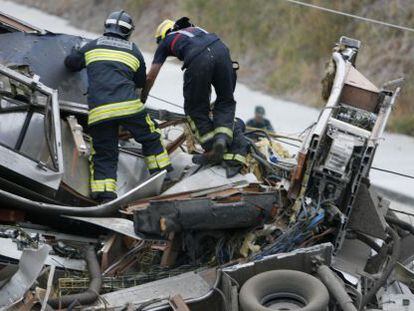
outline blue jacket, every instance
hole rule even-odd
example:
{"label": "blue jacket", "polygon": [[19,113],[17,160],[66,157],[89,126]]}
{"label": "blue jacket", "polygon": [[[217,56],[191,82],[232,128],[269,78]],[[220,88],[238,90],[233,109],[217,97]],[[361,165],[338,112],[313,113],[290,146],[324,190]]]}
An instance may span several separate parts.
{"label": "blue jacket", "polygon": [[179,60],[184,61],[183,68],[187,68],[193,59],[213,43],[220,40],[215,34],[207,32],[201,28],[197,27],[189,27],[187,28],[169,33],[163,41],[159,45],[155,53],[153,63],[158,64],[163,64],[168,56],[176,56]]}

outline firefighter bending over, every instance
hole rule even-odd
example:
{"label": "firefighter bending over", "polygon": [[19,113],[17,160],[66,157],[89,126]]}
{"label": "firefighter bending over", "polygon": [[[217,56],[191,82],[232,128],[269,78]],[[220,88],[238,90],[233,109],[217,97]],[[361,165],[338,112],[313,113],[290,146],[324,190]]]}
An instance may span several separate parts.
{"label": "firefighter bending over", "polygon": [[[200,144],[209,155],[209,162],[216,165],[224,160],[241,163],[245,160],[244,155],[231,153],[231,147],[234,136],[234,127],[236,103],[233,94],[236,82],[236,77],[229,51],[225,44],[220,40],[218,36],[192,24],[186,16],[175,22],[171,20],[166,20],[159,25],[155,35],[158,45],[152,64],[147,76],[147,82],[141,96],[141,100],[145,102],[149,92],[163,64],[168,56],[174,56],[183,62],[184,78],[184,110],[192,130]],[[211,86],[214,86],[217,96],[214,107],[210,107]]]}
{"label": "firefighter bending over", "polygon": [[132,18],[123,11],[111,13],[105,21],[105,31],[103,36],[88,43],[79,49],[74,48],[72,52],[65,60],[66,67],[72,71],[79,71],[86,67],[88,79],[88,96],[89,112],[88,119],[89,133],[92,139],[90,171],[90,184],[92,197],[101,203],[116,199],[116,178],[118,158],[118,131],[120,126],[129,131],[137,142],[142,144],[144,156],[150,173],[155,173],[164,169],[171,170],[170,159],[161,141],[161,134],[155,121],[150,117],[136,92],[136,88],[143,88],[146,80],[146,69],[143,57],[137,46],[128,40],[134,28]]}

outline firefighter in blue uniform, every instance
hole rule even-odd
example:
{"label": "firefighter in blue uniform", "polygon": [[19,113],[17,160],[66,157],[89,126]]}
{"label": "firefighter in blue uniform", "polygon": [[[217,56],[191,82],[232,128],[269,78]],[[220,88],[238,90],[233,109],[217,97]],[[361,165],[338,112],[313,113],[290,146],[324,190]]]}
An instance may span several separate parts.
{"label": "firefighter in blue uniform", "polygon": [[134,28],[132,18],[123,11],[111,13],[105,21],[105,31],[103,36],[88,43],[79,49],[74,48],[72,52],[65,60],[66,67],[72,71],[79,71],[86,67],[88,79],[88,96],[89,112],[88,119],[89,133],[92,139],[91,158],[90,168],[91,172],[90,183],[92,197],[99,202],[106,202],[116,198],[116,177],[118,157],[118,132],[120,126],[129,131],[137,142],[142,144],[144,157],[150,173],[155,173],[164,169],[171,170],[170,160],[161,140],[161,134],[155,121],[151,119],[139,97],[136,90],[144,87],[146,80],[146,69],[143,57],[137,46],[128,40]]}
{"label": "firefighter in blue uniform", "polygon": [[[165,20],[158,27],[155,35],[158,45],[151,67],[147,75],[147,82],[141,96],[141,100],[145,102],[149,92],[163,64],[168,56],[174,56],[183,62],[184,78],[184,109],[193,132],[208,155],[207,159],[210,163],[217,164],[223,161],[236,162],[242,165],[245,161],[246,148],[237,148],[243,152],[234,154],[231,147],[233,143],[236,102],[233,95],[236,82],[236,77],[229,51],[225,44],[220,40],[218,36],[193,25],[186,16],[175,22],[171,20]],[[215,88],[217,98],[213,106],[210,105],[211,85]]]}

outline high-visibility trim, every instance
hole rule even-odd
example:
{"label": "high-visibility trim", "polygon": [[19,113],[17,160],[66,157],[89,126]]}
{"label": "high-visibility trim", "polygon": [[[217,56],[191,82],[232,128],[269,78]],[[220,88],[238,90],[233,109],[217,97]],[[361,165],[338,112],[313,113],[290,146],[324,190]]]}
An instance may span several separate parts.
{"label": "high-visibility trim", "polygon": [[147,114],[147,116],[145,118],[146,122],[148,125],[151,133],[157,132],[158,133],[161,135],[161,130],[157,127],[156,126],[154,122],[149,114]]}
{"label": "high-visibility trim", "polygon": [[151,155],[153,156],[149,156],[145,157],[145,161],[148,169],[151,170],[159,169],[158,168],[158,166],[155,156]]}
{"label": "high-visibility trim", "polygon": [[163,152],[157,155],[153,155],[145,157],[145,161],[147,166],[149,170],[154,170],[163,169],[172,164],[171,163],[168,153],[165,149]]}
{"label": "high-visibility trim", "polygon": [[109,178],[107,179],[99,180],[95,180],[91,179],[90,185],[91,187],[91,191],[94,192],[116,192],[117,185],[116,184],[116,180],[114,179]]}
{"label": "high-visibility trim", "polygon": [[189,31],[183,30],[179,30],[174,33],[179,33],[191,38],[194,37],[195,37],[195,35]]}
{"label": "high-visibility trim", "polygon": [[214,130],[203,135],[200,135],[200,134],[193,120],[188,115],[187,119],[190,125],[190,127],[195,136],[198,141],[202,144],[206,143],[207,141],[214,138],[215,134]]}
{"label": "high-visibility trim", "polygon": [[116,192],[117,187],[116,180],[112,178],[110,178],[99,180],[95,180],[94,177],[94,172],[93,157],[96,153],[93,147],[93,140],[91,140],[91,151],[89,159],[90,163],[90,188],[91,192]]}
{"label": "high-visibility trim", "polygon": [[108,25],[113,24],[118,25],[124,27],[128,29],[132,29],[133,28],[133,24],[132,26],[131,24],[124,21],[122,21],[118,19],[108,19],[105,21],[105,25]]}
{"label": "high-visibility trim", "polygon": [[238,154],[226,153],[223,157],[224,160],[228,160],[237,161],[243,164],[246,164],[247,162],[247,158],[242,155]]}
{"label": "high-visibility trim", "polygon": [[156,130],[155,124],[149,114],[147,114],[145,118],[146,122],[148,125],[151,133],[155,132]]}
{"label": "high-visibility trim", "polygon": [[229,128],[225,127],[217,127],[214,131],[214,132],[216,135],[219,134],[224,134],[230,137],[231,138],[233,138],[233,130]]}
{"label": "high-visibility trim", "polygon": [[113,61],[120,62],[130,67],[133,71],[137,71],[140,66],[140,61],[133,55],[127,52],[119,51],[116,50],[99,48],[100,49],[94,49],[89,51],[85,53],[85,60],[86,66],[94,62],[99,61]]}
{"label": "high-visibility trim", "polygon": [[145,106],[139,99],[135,99],[137,100],[132,100],[123,102],[107,104],[94,108],[89,111],[88,122],[89,125],[100,121],[118,117],[126,116],[138,113],[144,110]]}
{"label": "high-visibility trim", "polygon": [[156,160],[159,168],[162,169],[172,164],[171,163],[168,153],[165,149],[164,151],[156,156]]}
{"label": "high-visibility trim", "polygon": [[215,134],[215,131],[210,131],[212,132],[209,132],[201,136],[199,134],[198,137],[199,135],[198,139],[200,143],[205,143],[210,140],[214,138]]}
{"label": "high-visibility trim", "polygon": [[191,130],[194,132],[196,138],[199,142],[203,144],[207,142],[209,140],[213,139],[215,135],[220,134],[224,134],[228,136],[232,139],[233,137],[233,130],[229,128],[225,127],[218,127],[212,131],[209,132],[201,136],[196,126],[194,121],[188,115],[187,119],[190,125]]}

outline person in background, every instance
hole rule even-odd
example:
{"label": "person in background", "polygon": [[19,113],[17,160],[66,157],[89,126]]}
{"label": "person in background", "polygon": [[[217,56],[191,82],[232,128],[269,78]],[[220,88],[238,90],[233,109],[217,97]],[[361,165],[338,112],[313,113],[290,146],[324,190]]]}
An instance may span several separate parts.
{"label": "person in background", "polygon": [[147,112],[136,91],[143,88],[146,82],[146,69],[143,57],[137,46],[128,40],[134,28],[132,18],[124,11],[110,13],[105,22],[105,31],[103,36],[86,44],[82,47],[74,47],[71,54],[66,57],[65,62],[66,67],[72,71],[79,71],[86,67],[88,79],[88,103],[89,107],[88,122],[88,130],[92,140],[91,145],[90,184],[92,198],[101,204],[117,198],[116,189],[118,154],[118,134],[120,126],[130,132],[136,141],[142,144],[143,152],[147,166],[151,174],[164,170],[172,170],[170,159],[161,141],[161,133],[156,123]]}
{"label": "person in background", "polygon": [[254,118],[247,121],[246,126],[254,128],[269,131],[274,131],[270,121],[264,117],[265,115],[265,109],[261,106],[256,106],[255,110],[255,114]]}

